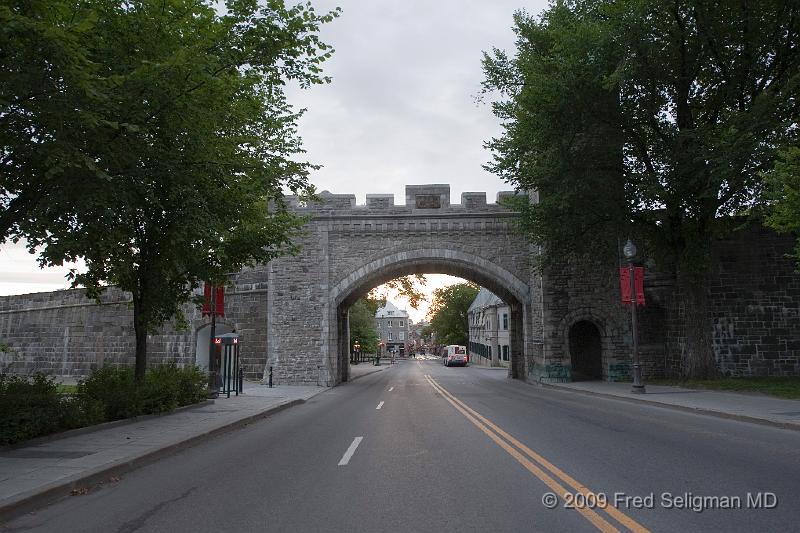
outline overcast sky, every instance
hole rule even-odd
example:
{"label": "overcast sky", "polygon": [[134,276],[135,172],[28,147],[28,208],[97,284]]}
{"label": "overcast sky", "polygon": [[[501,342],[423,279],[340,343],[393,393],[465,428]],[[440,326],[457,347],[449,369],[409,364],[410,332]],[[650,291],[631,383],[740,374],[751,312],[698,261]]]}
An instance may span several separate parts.
{"label": "overcast sky", "polygon": [[[319,191],[356,194],[358,203],[364,203],[366,193],[394,193],[396,203],[404,204],[406,184],[447,183],[451,185],[451,202],[458,203],[463,191],[486,191],[488,202],[494,202],[498,191],[512,188],[481,168],[491,157],[481,144],[501,131],[488,105],[475,102],[482,82],[481,53],[495,47],[513,51],[512,13],[521,8],[536,15],[547,5],[547,1],[473,0],[313,0],[317,12],[342,7],[342,16],[322,28],[322,39],[336,49],[334,57],[323,66],[333,83],[304,90],[289,88],[289,101],[308,110],[299,127],[310,161],[324,166],[311,177]],[[34,259],[18,247],[8,245],[0,249],[0,294],[19,294],[67,287],[62,271],[39,271]]]}

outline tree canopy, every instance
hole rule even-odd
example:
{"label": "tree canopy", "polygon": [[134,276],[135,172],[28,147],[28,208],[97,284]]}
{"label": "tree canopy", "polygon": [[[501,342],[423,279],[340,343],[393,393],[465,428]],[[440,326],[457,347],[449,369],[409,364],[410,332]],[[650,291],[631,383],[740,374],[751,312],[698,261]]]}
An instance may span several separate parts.
{"label": "tree canopy", "polygon": [[515,13],[516,55],[497,50],[484,56],[484,95],[500,94],[492,109],[503,122],[503,134],[487,143],[494,156],[487,168],[524,190],[538,191],[538,202],[523,206],[527,231],[543,248],[545,263],[576,256],[616,258],[618,242],[630,237],[640,241],[663,268],[673,269],[692,316],[687,316],[688,331],[685,374],[700,378],[714,373],[703,281],[709,266],[711,242],[732,229],[731,216],[746,215],[763,202],[763,175],[772,168],[779,152],[797,141],[800,80],[800,5],[790,0],[709,3],[699,0],[569,0],[555,3],[537,19],[523,12]]}
{"label": "tree canopy", "polygon": [[228,272],[292,251],[291,235],[303,222],[286,211],[281,200],[284,190],[306,195],[314,191],[307,178],[314,165],[297,160],[303,152],[295,126],[300,113],[287,103],[282,86],[291,79],[303,86],[327,82],[319,67],[333,51],[318,39],[319,26],[333,19],[339,11],[318,16],[310,4],[286,7],[282,0],[269,0],[262,7],[249,0],[229,0],[220,14],[215,2],[195,0],[88,0],[78,3],[57,0],[45,2],[6,2],[0,9],[0,240],[26,238],[31,250],[41,248],[40,263],[50,265],[84,257],[87,272],[73,275],[73,286],[84,286],[95,296],[109,283],[132,293],[137,344],[137,376],[145,373],[147,333],[177,315],[201,280],[222,281]]}
{"label": "tree canopy", "polygon": [[358,341],[362,353],[376,353],[379,340],[375,317],[378,309],[385,304],[385,300],[372,298],[368,295],[357,300],[350,309],[349,314],[350,342],[351,349],[354,344]]}
{"label": "tree canopy", "polygon": [[[800,237],[800,147],[792,146],[782,153],[772,172],[768,173],[767,178],[768,195],[772,203],[771,209],[767,221],[768,225],[782,232],[790,232]],[[795,249],[794,256],[800,267],[800,241],[799,237]]]}
{"label": "tree canopy", "polygon": [[436,343],[440,345],[447,345],[451,344],[464,345],[468,344],[469,331],[468,316],[467,311],[481,288],[473,283],[465,282],[451,285],[446,287],[438,288],[433,291],[433,299],[428,314],[428,318],[430,322],[430,330],[435,336]]}

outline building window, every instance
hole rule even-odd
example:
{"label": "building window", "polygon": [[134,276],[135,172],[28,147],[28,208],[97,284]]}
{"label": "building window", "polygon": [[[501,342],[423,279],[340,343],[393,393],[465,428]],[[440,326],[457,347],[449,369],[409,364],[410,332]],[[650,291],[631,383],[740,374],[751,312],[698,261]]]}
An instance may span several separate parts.
{"label": "building window", "polygon": [[508,315],[509,314],[505,313],[503,315],[503,328],[504,330],[508,330]]}
{"label": "building window", "polygon": [[404,322],[405,321],[401,320],[399,322],[399,327],[401,328],[405,327]]}
{"label": "building window", "polygon": [[405,333],[402,331],[400,331],[399,334],[399,340],[401,341],[405,340]]}
{"label": "building window", "polygon": [[502,346],[503,356],[503,360],[505,361],[509,361],[509,347],[508,345],[504,345]]}
{"label": "building window", "polygon": [[388,322],[388,327],[391,328],[392,328],[392,322],[390,319]]}
{"label": "building window", "polygon": [[393,339],[392,336],[392,332],[388,332],[387,340],[390,341],[394,340]]}

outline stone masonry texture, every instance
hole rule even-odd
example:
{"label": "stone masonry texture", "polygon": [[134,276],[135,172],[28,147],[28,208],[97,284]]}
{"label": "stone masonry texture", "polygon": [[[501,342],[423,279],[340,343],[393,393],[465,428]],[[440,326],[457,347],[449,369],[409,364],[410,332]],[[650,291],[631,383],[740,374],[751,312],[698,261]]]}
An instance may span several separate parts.
{"label": "stone masonry texture", "polygon": [[[398,276],[419,273],[445,273],[464,278],[490,289],[511,307],[511,377],[533,381],[570,381],[570,328],[579,321],[591,321],[600,333],[603,379],[622,380],[630,377],[632,339],[629,310],[620,304],[617,265],[562,265],[540,273],[533,268],[537,251],[517,230],[516,213],[497,203],[487,203],[485,193],[462,193],[460,204],[451,202],[449,185],[408,185],[404,205],[395,205],[393,195],[368,195],[366,205],[356,205],[355,195],[320,193],[321,203],[303,203],[291,196],[287,200],[292,209],[310,219],[296,240],[301,253],[232,274],[226,294],[226,316],[217,320],[240,335],[242,365],[248,378],[262,379],[272,366],[274,383],[334,385],[348,379],[349,338],[347,308],[372,288]],[[716,265],[708,280],[712,334],[715,355],[722,373],[738,376],[800,374],[800,278],[787,254],[793,241],[760,228],[750,228],[716,244]],[[130,296],[112,287],[103,294],[100,304],[86,298],[82,289],[0,297],[0,372],[27,373],[38,371],[56,375],[83,377],[103,365],[133,364],[134,342]],[[685,341],[681,298],[670,275],[648,270],[646,277],[647,306],[640,310],[640,348],[645,378],[679,375]],[[174,360],[180,365],[194,364],[198,336],[209,323],[193,305],[183,308],[189,327],[181,332],[168,324],[148,339],[148,364]]]}

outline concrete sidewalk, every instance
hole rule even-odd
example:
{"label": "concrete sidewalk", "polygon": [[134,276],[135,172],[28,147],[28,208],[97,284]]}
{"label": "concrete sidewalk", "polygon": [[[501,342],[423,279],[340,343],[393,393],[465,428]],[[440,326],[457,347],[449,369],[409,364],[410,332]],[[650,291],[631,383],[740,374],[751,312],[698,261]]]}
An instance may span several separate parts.
{"label": "concrete sidewalk", "polygon": [[93,427],[70,431],[62,435],[37,439],[21,447],[0,449],[0,522],[9,517],[17,515],[74,493],[81,493],[96,484],[113,481],[116,476],[149,463],[210,436],[220,434],[287,407],[301,403],[328,389],[314,386],[277,386],[271,389],[256,383],[245,383],[243,395],[227,397],[180,409],[172,413],[114,422]]}
{"label": "concrete sidewalk", "polygon": [[642,394],[631,392],[631,384],[596,381],[579,382],[543,384],[543,386],[585,394],[596,395],[636,402],[641,402],[693,412],[793,429],[800,430],[800,400],[783,399],[759,393],[744,393],[682,388],[673,386],[646,385],[646,393]]}

